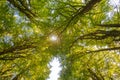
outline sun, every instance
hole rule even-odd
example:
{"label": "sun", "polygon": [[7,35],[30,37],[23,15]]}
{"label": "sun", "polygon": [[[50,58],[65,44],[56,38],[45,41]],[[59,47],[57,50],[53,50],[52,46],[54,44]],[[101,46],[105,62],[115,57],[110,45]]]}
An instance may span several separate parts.
{"label": "sun", "polygon": [[57,41],[57,39],[58,39],[56,35],[51,35],[50,38],[51,41]]}

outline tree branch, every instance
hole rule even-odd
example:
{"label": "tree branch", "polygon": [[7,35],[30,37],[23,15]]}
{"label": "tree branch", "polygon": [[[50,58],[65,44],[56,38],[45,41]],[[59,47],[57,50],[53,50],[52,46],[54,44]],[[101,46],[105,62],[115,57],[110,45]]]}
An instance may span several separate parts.
{"label": "tree branch", "polygon": [[92,9],[94,5],[95,5],[101,1],[102,0],[91,0],[85,5],[87,6],[83,6],[83,7],[78,9],[78,10],[70,19],[65,27],[61,32],[62,34],[67,28],[68,26],[69,28],[70,23],[76,18],[82,15],[83,15]]}
{"label": "tree branch", "polygon": [[113,48],[109,48],[101,49],[93,51],[88,51],[84,53],[89,53],[98,52],[109,51],[116,50],[120,50],[120,47],[115,47]]}
{"label": "tree branch", "polygon": [[106,27],[114,27],[119,28],[120,26],[120,24],[97,24],[97,26]]}
{"label": "tree branch", "polygon": [[[105,30],[96,30],[95,32],[89,33],[82,36],[80,36],[75,40],[73,41],[70,47],[72,47],[78,40],[89,39],[97,40],[101,40],[105,39],[109,37],[114,37],[113,41],[117,41],[120,40],[120,32],[119,30],[103,31]],[[119,37],[119,38],[116,39],[116,37]]]}
{"label": "tree branch", "polygon": [[28,6],[23,2],[21,0],[15,1],[17,0],[6,0],[9,2],[21,12],[24,14],[31,20],[36,16],[28,7],[30,6]]}
{"label": "tree branch", "polygon": [[37,46],[33,46],[31,43],[30,45],[24,44],[25,45],[15,46],[8,49],[6,49],[0,52],[0,55],[3,55],[9,53],[14,53],[12,52],[23,50],[31,48],[35,48]]}
{"label": "tree branch", "polygon": [[97,76],[97,75],[94,71],[89,68],[88,69],[89,73],[90,73],[93,80],[101,80],[99,76]]}

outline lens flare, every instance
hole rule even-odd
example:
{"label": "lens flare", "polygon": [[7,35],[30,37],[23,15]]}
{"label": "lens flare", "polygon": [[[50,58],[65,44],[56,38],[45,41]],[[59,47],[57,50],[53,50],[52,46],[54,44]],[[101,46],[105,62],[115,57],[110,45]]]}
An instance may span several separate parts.
{"label": "lens flare", "polygon": [[50,35],[50,40],[53,41],[57,41],[57,36],[56,35],[52,35],[51,37]]}

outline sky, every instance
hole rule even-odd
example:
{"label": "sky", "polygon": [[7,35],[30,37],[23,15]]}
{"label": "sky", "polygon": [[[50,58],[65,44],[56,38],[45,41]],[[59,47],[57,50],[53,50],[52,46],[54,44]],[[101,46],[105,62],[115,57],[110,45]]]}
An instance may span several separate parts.
{"label": "sky", "polygon": [[120,0],[110,0],[110,4],[116,7],[116,6],[120,5]]}
{"label": "sky", "polygon": [[52,66],[50,70],[51,72],[49,76],[49,79],[46,80],[58,80],[59,76],[59,74],[62,68],[59,66],[61,65],[58,59],[59,58],[54,58],[50,63],[51,67]]}

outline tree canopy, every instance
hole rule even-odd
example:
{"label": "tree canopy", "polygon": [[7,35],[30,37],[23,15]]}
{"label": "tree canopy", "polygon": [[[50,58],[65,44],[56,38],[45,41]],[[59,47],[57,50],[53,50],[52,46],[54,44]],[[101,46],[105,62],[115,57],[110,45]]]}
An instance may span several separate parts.
{"label": "tree canopy", "polygon": [[120,20],[120,0],[1,0],[0,3],[0,80],[45,80],[49,77],[50,71],[50,67],[49,62],[55,57],[59,58],[61,64],[62,70],[61,69],[59,80],[119,80],[120,78]]}

